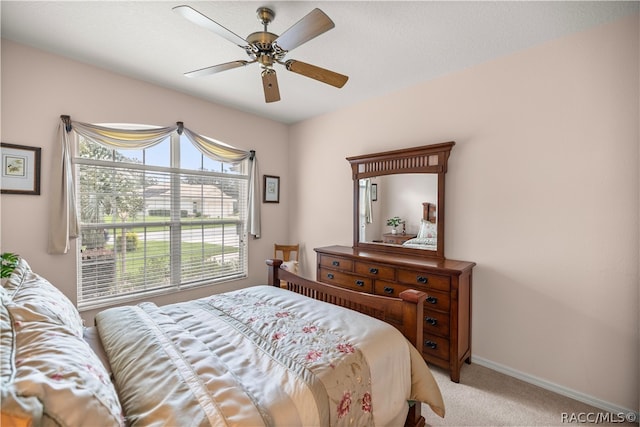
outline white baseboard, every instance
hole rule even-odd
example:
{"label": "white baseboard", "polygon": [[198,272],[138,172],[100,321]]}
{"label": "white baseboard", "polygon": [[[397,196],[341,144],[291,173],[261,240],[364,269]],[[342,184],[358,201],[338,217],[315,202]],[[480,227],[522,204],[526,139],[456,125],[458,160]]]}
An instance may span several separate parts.
{"label": "white baseboard", "polygon": [[556,393],[595,407],[611,413],[624,413],[635,412],[634,410],[616,405],[577,391],[568,388],[511,368],[507,366],[476,356],[472,356],[472,362],[490,369],[518,379]]}

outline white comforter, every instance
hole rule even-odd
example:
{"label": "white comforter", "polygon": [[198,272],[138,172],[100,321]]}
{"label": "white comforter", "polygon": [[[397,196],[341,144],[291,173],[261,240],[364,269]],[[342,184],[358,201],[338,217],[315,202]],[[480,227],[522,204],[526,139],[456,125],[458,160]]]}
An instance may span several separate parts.
{"label": "white comforter", "polygon": [[438,387],[419,354],[396,329],[385,323],[353,311],[310,299],[276,287],[259,286],[201,299],[160,307],[147,303],[138,306],[109,309],[97,315],[96,323],[113,371],[116,386],[128,423],[132,425],[229,425],[248,426],[275,425],[279,426],[402,425],[408,410],[408,401],[413,399],[427,402],[440,416],[445,413]]}

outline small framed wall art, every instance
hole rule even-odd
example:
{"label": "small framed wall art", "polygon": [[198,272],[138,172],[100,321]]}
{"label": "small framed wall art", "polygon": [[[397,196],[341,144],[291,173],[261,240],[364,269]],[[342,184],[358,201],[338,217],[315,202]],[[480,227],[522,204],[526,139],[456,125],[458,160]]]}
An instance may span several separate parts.
{"label": "small framed wall art", "polygon": [[0,192],[6,194],[17,194],[40,195],[41,148],[4,143],[0,143],[1,163]]}
{"label": "small framed wall art", "polygon": [[378,199],[377,184],[371,184],[371,200],[373,201],[377,201]]}
{"label": "small framed wall art", "polygon": [[279,203],[279,188],[280,178],[277,176],[264,175],[264,186],[263,203]]}

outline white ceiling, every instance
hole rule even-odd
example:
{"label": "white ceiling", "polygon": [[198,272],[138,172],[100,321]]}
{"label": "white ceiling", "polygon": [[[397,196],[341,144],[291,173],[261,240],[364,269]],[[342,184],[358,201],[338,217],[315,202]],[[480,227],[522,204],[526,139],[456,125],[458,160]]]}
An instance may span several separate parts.
{"label": "white ceiling", "polygon": [[[639,10],[638,1],[613,2],[551,1],[534,2],[384,1],[224,1],[9,1],[1,0],[1,33],[3,37],[142,80],[285,123],[293,123],[376,97],[568,34],[611,21]],[[335,28],[289,52],[285,59],[297,59],[350,76],[344,88],[338,89],[288,71],[276,64],[282,101],[265,104],[259,66],[255,64],[196,79],[183,77],[184,72],[231,61],[249,59],[242,49],[219,36],[192,23],[171,10],[178,4],[187,4],[242,37],[263,29],[254,12],[260,5],[272,8],[277,16],[268,30],[279,35],[317,6],[335,22]]]}

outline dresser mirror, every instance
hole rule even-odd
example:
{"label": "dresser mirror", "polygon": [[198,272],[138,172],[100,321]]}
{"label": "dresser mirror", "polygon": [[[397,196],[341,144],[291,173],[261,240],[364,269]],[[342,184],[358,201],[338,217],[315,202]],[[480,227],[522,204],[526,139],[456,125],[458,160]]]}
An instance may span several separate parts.
{"label": "dresser mirror", "polygon": [[354,186],[354,247],[392,253],[413,254],[426,257],[444,259],[444,224],[445,176],[449,154],[455,142],[437,144],[351,157],[346,159],[351,163]]}

